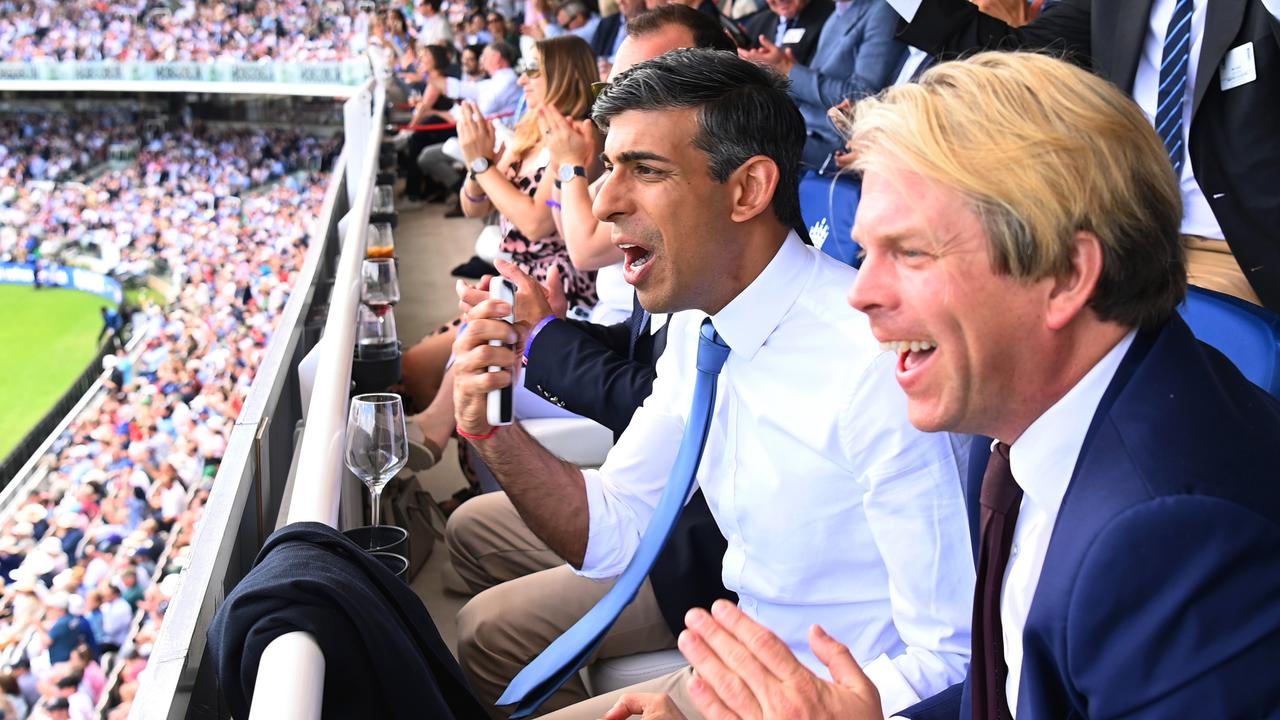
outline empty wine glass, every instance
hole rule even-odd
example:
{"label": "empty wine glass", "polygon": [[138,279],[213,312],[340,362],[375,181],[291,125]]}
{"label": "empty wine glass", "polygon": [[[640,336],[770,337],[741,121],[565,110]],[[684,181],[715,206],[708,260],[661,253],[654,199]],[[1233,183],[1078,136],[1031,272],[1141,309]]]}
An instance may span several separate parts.
{"label": "empty wine glass", "polygon": [[380,258],[362,260],[361,274],[363,283],[362,302],[380,315],[384,314],[387,308],[398,303],[400,296],[398,284],[398,277],[394,260]]}
{"label": "empty wine glass", "polygon": [[351,403],[347,428],[345,461],[347,466],[369,489],[371,504],[371,525],[377,528],[380,518],[380,495],[385,485],[406,464],[408,457],[408,446],[403,407],[399,395],[384,393],[355,395]]}
{"label": "empty wine glass", "polygon": [[366,258],[393,258],[395,253],[393,232],[390,223],[375,223],[368,226],[366,242]]}
{"label": "empty wine glass", "polygon": [[389,306],[380,313],[364,305],[359,305],[357,311],[356,340],[356,358],[362,360],[378,360],[393,356],[398,352],[398,342],[394,312]]}

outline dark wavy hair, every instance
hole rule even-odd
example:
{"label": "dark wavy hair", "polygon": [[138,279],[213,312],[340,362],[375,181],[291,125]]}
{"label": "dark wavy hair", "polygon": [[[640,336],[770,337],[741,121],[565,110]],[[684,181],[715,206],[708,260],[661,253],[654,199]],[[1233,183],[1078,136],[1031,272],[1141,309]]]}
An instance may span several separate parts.
{"label": "dark wavy hair", "polygon": [[693,145],[707,155],[712,177],[722,183],[749,159],[759,155],[774,161],[780,176],[771,204],[778,221],[789,227],[802,226],[798,190],[800,158],[806,134],[803,118],[788,94],[789,81],[768,69],[728,52],[708,49],[679,49],[636,65],[621,74],[597,97],[591,117],[606,133],[611,119],[624,112],[697,109],[698,132]]}

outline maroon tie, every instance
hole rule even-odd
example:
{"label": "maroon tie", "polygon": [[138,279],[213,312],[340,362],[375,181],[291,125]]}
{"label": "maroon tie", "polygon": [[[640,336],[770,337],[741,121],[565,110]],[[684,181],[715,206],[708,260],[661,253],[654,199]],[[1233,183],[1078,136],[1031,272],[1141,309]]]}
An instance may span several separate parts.
{"label": "maroon tie", "polygon": [[1006,695],[1007,665],[1005,661],[1000,611],[1001,588],[1010,553],[1022,492],[1012,476],[1009,463],[1009,446],[998,442],[991,452],[981,488],[980,542],[976,588],[973,608],[971,682],[974,720],[1004,720],[1012,717]]}

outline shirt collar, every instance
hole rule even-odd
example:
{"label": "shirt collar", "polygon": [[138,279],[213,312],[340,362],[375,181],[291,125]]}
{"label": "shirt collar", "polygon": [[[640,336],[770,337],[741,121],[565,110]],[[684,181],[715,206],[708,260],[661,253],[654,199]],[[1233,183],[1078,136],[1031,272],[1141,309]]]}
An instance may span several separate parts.
{"label": "shirt collar", "polygon": [[1060,506],[1075,468],[1085,437],[1099,403],[1136,335],[1136,330],[1131,330],[1065,395],[1032,423],[1010,448],[1010,468],[1015,480],[1030,500],[1054,513]]}
{"label": "shirt collar", "polygon": [[835,4],[835,12],[838,17],[842,16],[853,4],[854,0],[838,0]]}
{"label": "shirt collar", "polygon": [[716,330],[735,354],[750,360],[778,325],[804,288],[816,259],[794,231],[789,234],[770,262],[753,281],[712,318]]}

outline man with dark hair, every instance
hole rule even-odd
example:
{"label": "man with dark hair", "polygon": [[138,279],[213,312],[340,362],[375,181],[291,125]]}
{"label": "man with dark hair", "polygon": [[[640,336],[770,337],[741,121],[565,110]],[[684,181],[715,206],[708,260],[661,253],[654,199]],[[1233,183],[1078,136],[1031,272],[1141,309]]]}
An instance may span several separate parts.
{"label": "man with dark hair", "polygon": [[[521,279],[520,311],[528,324],[541,326],[538,343],[529,342],[526,387],[576,413],[601,423],[620,436],[652,388],[656,362],[666,344],[667,324],[651,327],[649,314],[636,302],[630,319],[609,327],[570,319],[555,319],[533,280]],[[547,588],[545,593],[528,592],[520,606],[525,617],[515,618],[502,596],[484,595],[471,603],[461,624],[459,639],[466,670],[481,697],[491,704],[518,668],[567,627],[608,588],[562,569],[559,573],[538,575]],[[453,566],[470,591],[478,593],[507,581],[563,566],[563,560],[532,533],[503,493],[489,493],[463,504],[450,518],[445,535]],[[717,598],[737,598],[720,581],[721,559],[727,546],[701,492],[694,493],[649,576],[661,620],[651,630],[649,644],[632,646],[630,652],[670,647],[689,607],[708,607]],[[665,5],[643,13],[627,26],[628,38],[620,48],[614,70],[620,73],[634,64],[682,47],[705,47],[732,52],[734,46],[715,20],[685,6]],[[582,210],[591,227],[583,233],[603,232],[602,244],[609,244],[610,222],[598,223],[590,213],[593,191],[574,181],[555,191],[568,211]],[[487,634],[496,627],[482,619],[494,615],[508,617],[528,644],[524,652],[491,653]],[[589,165],[598,153],[593,130],[578,154],[554,157],[568,167]],[[587,698],[582,682],[571,682],[549,703],[554,708]],[[462,300],[473,305],[488,297],[482,288],[468,290]],[[605,651],[605,656],[624,653],[624,649]],[[571,221],[585,225],[583,214]],[[576,603],[564,603],[565,596],[575,598]],[[539,627],[538,635],[523,629]],[[549,602],[532,600],[535,593]]]}
{"label": "man with dark hair", "polygon": [[619,12],[602,18],[590,43],[598,59],[612,64],[621,45],[627,36],[627,24],[646,9],[644,0],[618,0]]}
{"label": "man with dark hair", "polygon": [[[843,296],[856,271],[803,244],[790,227],[798,210],[795,182],[805,130],[784,78],[726,52],[679,49],[623,72],[598,98],[592,117],[607,134],[603,156],[608,176],[594,202],[595,214],[613,225],[613,241],[626,255],[625,274],[649,312],[674,313],[653,390],[599,470],[583,470],[555,459],[517,425],[496,429],[486,423],[486,392],[511,382],[511,372],[488,372],[489,366],[513,367],[529,326],[495,320],[512,309],[501,302],[488,300],[470,311],[471,325],[455,342],[455,394],[458,429],[476,448],[532,531],[584,578],[617,580],[590,617],[606,621],[591,629],[612,650],[643,639],[656,623],[610,627],[619,616],[609,606],[619,598],[656,615],[651,585],[642,582],[691,488],[700,487],[729,544],[720,568],[727,588],[737,592],[743,609],[801,650],[810,622],[826,622],[869,658],[867,671],[887,687],[885,709],[897,710],[957,680],[967,663],[969,598],[958,592],[973,576],[959,477],[962,460],[950,435],[917,433],[907,422],[904,398],[892,384],[894,365],[871,336],[865,317],[848,307]],[[540,573],[486,591],[492,607],[517,607]],[[685,669],[642,685],[670,693],[676,705],[691,712]],[[607,695],[564,709],[554,717],[598,718],[615,700]],[[816,358],[839,358],[845,371],[797,375]],[[490,639],[526,631],[491,615]],[[579,658],[592,653],[589,647],[570,648]]]}

